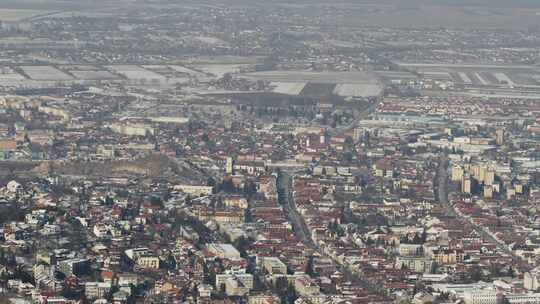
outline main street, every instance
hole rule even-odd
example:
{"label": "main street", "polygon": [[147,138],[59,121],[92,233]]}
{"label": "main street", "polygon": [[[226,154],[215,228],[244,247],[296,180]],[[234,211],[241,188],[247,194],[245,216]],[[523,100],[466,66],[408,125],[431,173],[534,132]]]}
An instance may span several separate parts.
{"label": "main street", "polygon": [[286,171],[281,171],[278,177],[278,188],[279,200],[281,204],[284,208],[287,215],[293,227],[293,230],[302,242],[312,248],[318,251],[319,249],[317,245],[313,241],[308,227],[303,218],[299,213],[297,209],[294,201],[293,184],[293,175]]}
{"label": "main street", "polygon": [[278,177],[278,188],[279,202],[284,208],[286,214],[293,227],[293,231],[300,241],[323,257],[331,259],[343,274],[346,279],[350,281],[354,281],[360,283],[363,287],[380,295],[385,296],[384,292],[380,287],[380,285],[369,282],[364,279],[357,273],[352,272],[346,265],[341,263],[331,256],[325,253],[321,247],[312,239],[310,230],[302,216],[298,211],[294,199],[294,189],[293,185],[294,179],[294,173],[285,171],[280,171]]}

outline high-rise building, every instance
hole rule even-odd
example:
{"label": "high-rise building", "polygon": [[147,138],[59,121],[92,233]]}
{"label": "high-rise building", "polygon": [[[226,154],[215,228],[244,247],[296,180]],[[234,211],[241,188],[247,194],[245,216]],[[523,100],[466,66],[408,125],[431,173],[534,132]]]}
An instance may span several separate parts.
{"label": "high-rise building", "polygon": [[484,198],[488,198],[489,199],[493,197],[493,187],[491,186],[485,185],[483,188]]}
{"label": "high-rise building", "polygon": [[232,157],[227,157],[226,162],[226,173],[229,174],[233,174],[233,172],[234,162]]}
{"label": "high-rise building", "polygon": [[465,174],[463,177],[462,182],[462,192],[470,194],[471,193],[472,183],[471,178],[469,174]]}
{"label": "high-rise building", "polygon": [[498,129],[496,132],[496,144],[499,145],[504,145],[504,138],[505,134],[504,129]]}
{"label": "high-rise building", "polygon": [[464,170],[459,166],[454,166],[453,168],[452,166],[451,176],[451,180],[455,182],[459,182],[462,181],[463,175],[464,174]]}
{"label": "high-rise building", "polygon": [[524,287],[529,290],[535,291],[540,289],[540,273],[536,271],[532,271],[534,272],[526,272],[524,275]]}
{"label": "high-rise building", "polygon": [[492,186],[494,184],[495,178],[495,172],[490,170],[488,170],[485,175],[484,182],[485,185]]}

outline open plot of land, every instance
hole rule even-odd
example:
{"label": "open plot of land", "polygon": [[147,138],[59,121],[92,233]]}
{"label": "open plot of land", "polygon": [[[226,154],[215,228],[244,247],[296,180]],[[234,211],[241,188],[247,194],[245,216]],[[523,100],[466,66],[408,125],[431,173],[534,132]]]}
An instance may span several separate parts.
{"label": "open plot of land", "polygon": [[496,79],[497,79],[499,83],[504,84],[515,85],[515,84],[506,74],[499,72],[493,74]]}
{"label": "open plot of land", "polygon": [[295,82],[300,83],[304,82],[338,84],[339,83],[365,83],[377,84],[379,79],[373,74],[365,72],[322,72],[300,71],[266,71],[264,72],[255,72],[242,74],[241,77],[259,80],[264,80],[274,82]]}
{"label": "open plot of land", "polygon": [[88,80],[103,80],[118,79],[118,76],[115,75],[107,71],[84,71],[79,70],[75,71],[70,71],[70,73],[74,75],[77,79]]}
{"label": "open plot of land", "polygon": [[502,86],[531,87],[537,87],[538,83],[535,76],[540,74],[540,67],[532,65],[528,66],[520,65],[465,65],[439,64],[405,63],[397,63],[400,67],[406,70],[418,72],[424,75],[425,78],[429,78],[437,80],[443,80],[443,79],[470,86]]}
{"label": "open plot of land", "polygon": [[210,64],[255,64],[260,61],[264,59],[264,57],[254,56],[244,56],[226,55],[222,55],[208,56],[203,55],[197,56],[188,57],[180,62],[185,65]]}
{"label": "open plot of land", "polygon": [[183,66],[177,65],[170,65],[169,67],[175,71],[181,73],[189,75],[195,77],[199,78],[200,77],[206,77],[206,75],[205,74],[200,72]]}
{"label": "open plot of land", "polygon": [[[490,84],[478,73],[474,73],[474,77],[481,83],[479,84],[486,86]],[[474,82],[477,83],[479,82]]]}
{"label": "open plot of land", "polygon": [[395,62],[398,66],[408,68],[436,68],[441,69],[439,68],[460,69],[474,69],[478,70],[487,69],[537,69],[539,68],[534,66],[528,65],[500,65],[478,64],[449,64],[441,63],[443,64],[431,63],[419,63],[399,62]]}
{"label": "open plot of land", "polygon": [[499,84],[499,82],[495,76],[491,72],[487,71],[483,71],[479,73],[483,79],[487,81],[490,85],[495,85]]}
{"label": "open plot of land", "polygon": [[200,42],[212,45],[225,45],[229,44],[225,41],[221,39],[215,37],[201,36],[197,36],[199,37],[194,37],[194,39],[200,41]]}
{"label": "open plot of land", "polygon": [[378,76],[383,79],[389,80],[398,79],[408,79],[410,80],[419,78],[416,75],[409,72],[403,71],[375,71],[374,73]]}
{"label": "open plot of land", "polygon": [[463,82],[463,83],[468,84],[472,84],[472,80],[471,79],[466,73],[462,72],[458,72],[459,77],[460,77]]}
{"label": "open plot of land", "polygon": [[322,83],[310,82],[311,83],[307,83],[301,93],[302,96],[321,97],[319,96],[330,96],[333,94],[336,84],[332,83]]}
{"label": "open plot of land", "polygon": [[274,93],[277,93],[289,95],[299,95],[303,90],[306,85],[306,83],[300,83],[290,82],[292,83],[284,82],[274,82],[276,83],[271,83],[271,85],[276,87],[273,90]]}
{"label": "open plot of land", "polygon": [[194,69],[195,68],[204,72],[215,76],[220,78],[224,76],[225,74],[230,73],[238,73],[245,69],[249,68],[252,65],[240,64],[206,64],[204,65],[194,65]]}
{"label": "open plot of land", "polygon": [[59,66],[60,69],[70,71],[98,71],[103,70],[103,69],[97,66],[89,65],[65,65],[63,66]]}
{"label": "open plot of land", "polygon": [[540,78],[540,74],[533,74],[519,73],[516,73],[512,74],[512,79],[517,83],[531,86],[538,85],[540,84],[539,80]]}
{"label": "open plot of land", "polygon": [[190,81],[190,77],[191,75],[187,73],[177,71],[171,67],[166,65],[143,65],[142,67],[145,69],[149,70],[165,77],[169,81],[173,83],[187,83]]}
{"label": "open plot of land", "polygon": [[152,71],[148,70],[136,65],[116,65],[112,66],[105,67],[119,74],[123,75],[127,78],[131,80],[156,80],[160,81],[165,80],[165,77]]}
{"label": "open plot of land", "polygon": [[73,77],[51,66],[22,66],[20,67],[32,80],[50,81],[54,81],[73,80]]}
{"label": "open plot of land", "polygon": [[337,84],[334,90],[334,94],[339,96],[346,97],[370,97],[377,96],[381,95],[383,91],[383,87],[379,85],[373,84]]}
{"label": "open plot of land", "polygon": [[23,80],[26,78],[25,77],[17,73],[10,68],[7,67],[5,68],[0,69],[0,81],[12,81]]}
{"label": "open plot of land", "polygon": [[420,73],[424,75],[424,77],[433,79],[438,80],[447,81],[451,81],[452,79],[452,77],[449,72],[435,71],[421,70]]}

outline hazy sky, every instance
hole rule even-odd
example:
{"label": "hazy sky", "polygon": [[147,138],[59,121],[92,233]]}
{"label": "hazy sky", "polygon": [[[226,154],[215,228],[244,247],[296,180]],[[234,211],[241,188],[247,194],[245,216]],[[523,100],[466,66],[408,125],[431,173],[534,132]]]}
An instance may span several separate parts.
{"label": "hazy sky", "polygon": [[[504,7],[508,8],[512,7],[514,8],[519,7],[540,8],[540,0],[339,0],[330,2],[326,0],[287,0],[288,3],[322,3],[327,4],[343,2],[348,2],[353,4],[368,3],[388,3],[397,4],[405,6],[410,5],[428,5],[432,4],[437,5],[460,6],[481,6],[489,8]],[[29,8],[33,7],[37,8],[65,6],[68,7],[87,6],[90,4],[98,4],[118,2],[129,3],[129,0],[0,0],[0,7],[20,7]],[[220,4],[218,3],[239,2],[239,0],[207,0],[203,2]],[[162,0],[162,2],[170,2],[177,3],[188,2],[192,3],[198,1],[182,0]],[[276,1],[256,0],[247,1],[241,1],[247,3],[251,2],[255,3],[260,2],[268,3],[277,2],[283,2],[280,0]],[[161,2],[158,0],[145,0],[149,2]]]}

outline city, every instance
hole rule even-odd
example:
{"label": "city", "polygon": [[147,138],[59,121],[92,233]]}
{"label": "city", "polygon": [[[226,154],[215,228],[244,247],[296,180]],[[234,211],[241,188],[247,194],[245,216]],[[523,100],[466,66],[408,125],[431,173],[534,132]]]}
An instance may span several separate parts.
{"label": "city", "polygon": [[540,4],[535,1],[493,1],[391,0],[288,1],[49,0],[0,1],[0,304],[133,304],[137,303],[236,304],[442,304],[540,304]]}

